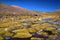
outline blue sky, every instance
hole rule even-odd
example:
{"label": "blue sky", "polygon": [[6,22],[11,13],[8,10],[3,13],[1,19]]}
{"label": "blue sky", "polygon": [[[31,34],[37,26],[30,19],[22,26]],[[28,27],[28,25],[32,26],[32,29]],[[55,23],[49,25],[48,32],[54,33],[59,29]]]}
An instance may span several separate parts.
{"label": "blue sky", "polygon": [[16,5],[21,7],[24,8],[31,10],[36,10],[45,12],[49,12],[53,11],[58,10],[60,9],[60,0],[0,0],[0,2],[3,2],[5,4],[12,5]]}

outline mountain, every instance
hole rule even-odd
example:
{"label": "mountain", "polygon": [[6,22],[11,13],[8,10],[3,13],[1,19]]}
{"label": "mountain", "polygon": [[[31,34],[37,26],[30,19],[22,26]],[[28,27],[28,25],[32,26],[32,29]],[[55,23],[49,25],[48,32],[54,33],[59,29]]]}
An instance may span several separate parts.
{"label": "mountain", "polygon": [[59,13],[60,15],[60,10],[55,10],[54,13]]}
{"label": "mountain", "polygon": [[60,10],[58,10],[51,12],[41,12],[30,10],[29,10],[25,8],[20,7],[20,6],[13,5],[9,6],[11,5],[5,5],[7,4],[0,3],[0,14],[8,14],[21,15],[50,15],[59,14],[60,16]]}
{"label": "mountain", "polygon": [[0,4],[0,15],[1,13],[4,14],[11,14],[22,15],[22,14],[25,15],[25,14],[34,15],[36,14],[37,16],[38,13],[34,11],[28,10],[28,9],[17,6],[13,5],[12,6],[1,3]]}

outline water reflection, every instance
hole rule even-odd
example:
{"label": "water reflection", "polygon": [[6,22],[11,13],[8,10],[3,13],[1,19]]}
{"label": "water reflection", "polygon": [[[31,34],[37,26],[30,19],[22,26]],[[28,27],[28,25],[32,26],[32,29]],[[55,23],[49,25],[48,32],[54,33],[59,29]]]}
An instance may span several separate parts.
{"label": "water reflection", "polygon": [[3,38],[5,39],[3,40],[30,40],[32,38],[14,38],[7,36]]}
{"label": "water reflection", "polygon": [[4,39],[4,40],[8,40],[13,39],[9,36],[5,36]]}

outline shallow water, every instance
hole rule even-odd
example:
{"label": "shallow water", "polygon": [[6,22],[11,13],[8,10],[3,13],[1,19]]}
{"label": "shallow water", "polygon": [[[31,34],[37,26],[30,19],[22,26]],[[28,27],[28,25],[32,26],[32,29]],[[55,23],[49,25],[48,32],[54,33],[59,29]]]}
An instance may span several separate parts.
{"label": "shallow water", "polygon": [[13,38],[9,37],[11,38],[8,37],[3,39],[6,40],[30,40],[32,38]]}

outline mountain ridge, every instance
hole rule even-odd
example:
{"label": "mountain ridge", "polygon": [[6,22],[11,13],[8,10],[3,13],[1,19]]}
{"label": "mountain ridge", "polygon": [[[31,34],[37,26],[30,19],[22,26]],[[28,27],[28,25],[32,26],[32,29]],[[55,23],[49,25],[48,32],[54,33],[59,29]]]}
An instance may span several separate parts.
{"label": "mountain ridge", "polygon": [[5,4],[0,4],[0,13],[9,14],[15,14],[19,15],[20,14],[33,14],[31,15],[36,14],[37,14],[37,12],[29,10],[28,9],[17,6],[9,6]]}
{"label": "mountain ridge", "polygon": [[60,12],[60,10],[55,11],[51,12],[41,12],[30,10],[29,10],[25,8],[20,7],[20,6],[13,5],[9,6],[11,5],[5,5],[7,4],[0,3],[0,15],[1,13],[4,14],[8,14],[21,15],[27,15],[25,14],[30,15],[37,15],[49,13],[51,14],[51,13],[55,14],[59,14]]}

